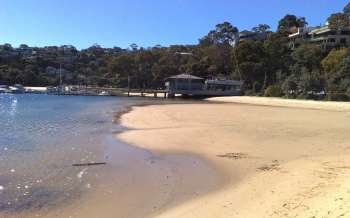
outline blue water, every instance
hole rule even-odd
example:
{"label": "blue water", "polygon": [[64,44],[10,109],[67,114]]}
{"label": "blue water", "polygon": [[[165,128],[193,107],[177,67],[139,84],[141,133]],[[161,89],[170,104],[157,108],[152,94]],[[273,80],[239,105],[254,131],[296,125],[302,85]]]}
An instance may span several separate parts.
{"label": "blue water", "polygon": [[[43,145],[44,147],[52,146],[63,145],[82,134],[89,133],[93,133],[96,124],[109,121],[112,118],[106,113],[113,110],[112,106],[117,100],[109,98],[77,97],[39,95],[0,95],[0,130],[0,149],[7,148],[14,151],[19,151],[24,150],[28,151],[41,150]],[[93,129],[84,129],[92,125]]]}
{"label": "blue water", "polygon": [[0,212],[18,212],[35,209],[57,204],[61,201],[66,200],[79,193],[83,179],[80,170],[72,167],[73,163],[101,162],[106,161],[103,150],[106,145],[106,138],[115,130],[116,126],[113,122],[114,113],[134,103],[127,98],[107,97],[30,95],[16,95],[0,94]]}

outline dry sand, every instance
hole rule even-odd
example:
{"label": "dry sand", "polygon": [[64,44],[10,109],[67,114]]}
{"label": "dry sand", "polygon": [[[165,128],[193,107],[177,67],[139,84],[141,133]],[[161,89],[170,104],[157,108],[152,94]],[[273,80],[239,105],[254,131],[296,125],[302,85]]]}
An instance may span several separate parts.
{"label": "dry sand", "polygon": [[261,105],[269,106],[288,107],[298,108],[311,109],[317,109],[337,111],[350,111],[350,102],[339,102],[323,101],[307,100],[287,99],[267,97],[262,97],[240,96],[236,96],[234,97],[216,97],[207,99],[207,100],[215,102],[238,103],[242,104]]}
{"label": "dry sand", "polygon": [[[122,124],[131,129],[119,135],[119,139],[136,146],[149,150],[158,157],[165,157],[172,155],[195,154],[212,165],[213,171],[206,170],[199,174],[201,178],[197,178],[196,165],[184,164],[179,168],[189,168],[191,173],[181,174],[173,185],[174,194],[169,194],[166,206],[152,214],[151,217],[196,217],[200,218],[227,217],[253,218],[272,217],[350,217],[350,114],[346,108],[349,104],[325,103],[317,103],[313,106],[304,101],[290,103],[275,99],[237,97],[233,98],[221,98],[216,100],[254,104],[262,104],[266,106],[238,104],[230,103],[226,104],[218,103],[171,105],[158,105],[134,108],[132,112],[121,117]],[[195,186],[186,185],[191,181],[198,184],[197,190],[193,191]],[[286,107],[271,107],[266,105]],[[158,195],[159,190],[153,194]]]}

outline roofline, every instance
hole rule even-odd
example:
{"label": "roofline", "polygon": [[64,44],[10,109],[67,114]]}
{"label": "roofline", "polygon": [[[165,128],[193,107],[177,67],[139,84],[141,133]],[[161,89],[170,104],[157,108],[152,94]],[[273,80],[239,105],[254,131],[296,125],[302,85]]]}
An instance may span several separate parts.
{"label": "roofline", "polygon": [[[198,77],[190,74],[178,74],[180,75],[175,75],[167,78],[165,79],[166,81],[172,79],[184,79],[199,80],[205,80],[205,78]],[[186,77],[187,75],[187,79]],[[180,77],[181,76],[183,77]]]}

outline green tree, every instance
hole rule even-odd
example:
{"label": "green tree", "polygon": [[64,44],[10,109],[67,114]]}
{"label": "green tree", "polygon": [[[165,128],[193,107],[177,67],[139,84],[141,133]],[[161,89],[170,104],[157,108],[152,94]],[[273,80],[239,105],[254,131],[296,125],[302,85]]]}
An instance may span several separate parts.
{"label": "green tree", "polygon": [[288,76],[284,81],[281,88],[282,88],[283,92],[286,96],[290,98],[290,97],[295,98],[297,96],[298,92],[298,85],[299,81],[297,77],[293,74],[292,74]]}
{"label": "green tree", "polygon": [[237,27],[232,26],[232,24],[228,22],[223,22],[225,23],[217,24],[215,28],[215,29],[210,31],[207,35],[200,39],[200,44],[205,45],[210,45],[227,44],[231,44],[237,41],[238,36],[238,32],[239,32]]}
{"label": "green tree", "polygon": [[234,49],[232,53],[233,74],[232,77],[234,78],[241,79],[245,81],[248,89],[254,89],[253,85],[257,82],[263,85],[267,70],[267,55],[264,48],[263,43],[259,42],[251,41],[245,41],[237,45]]}
{"label": "green tree", "polygon": [[292,28],[303,27],[308,24],[307,23],[305,17],[298,17],[294,15],[287,14],[287,15],[280,20],[278,24],[278,29],[284,29],[288,31]]}
{"label": "green tree", "polygon": [[311,99],[320,98],[317,94],[323,91],[324,91],[324,81],[320,72],[316,70],[310,71],[309,72],[306,68],[302,68],[305,70],[301,72],[301,76],[298,83],[298,91],[300,91],[299,97],[304,98]]}
{"label": "green tree", "polygon": [[340,94],[342,95],[350,92],[348,84],[349,85],[348,81],[350,80],[350,57],[346,56],[342,61],[338,71],[329,76],[327,82],[328,89],[331,93],[332,94]]}
{"label": "green tree", "polygon": [[321,67],[320,63],[323,57],[323,53],[321,48],[317,45],[313,44],[303,44],[298,47],[292,52],[292,57],[295,63],[305,67],[309,70],[318,69]]}
{"label": "green tree", "polygon": [[341,49],[333,49],[321,62],[323,68],[325,72],[328,77],[331,77],[332,74],[334,74],[339,71],[342,66],[343,61],[344,59],[348,54],[348,49],[344,48],[339,48]]}
{"label": "green tree", "polygon": [[271,27],[269,25],[265,24],[260,24],[257,26],[252,28],[252,30],[253,32],[264,33],[268,31]]}
{"label": "green tree", "polygon": [[267,61],[266,77],[267,75],[266,83],[271,84],[276,83],[278,78],[284,78],[286,73],[289,69],[290,65],[292,64],[291,51],[289,44],[289,40],[288,35],[284,32],[279,31],[279,32],[269,34],[267,39],[264,42],[264,48],[266,55],[265,57]]}
{"label": "green tree", "polygon": [[29,46],[25,44],[21,44],[19,47],[19,48],[24,49],[30,48],[29,47]]}
{"label": "green tree", "polygon": [[344,27],[348,27],[349,25],[349,18],[346,14],[342,13],[334,13],[336,14],[332,14],[327,20],[330,28],[339,31],[341,31]]}
{"label": "green tree", "polygon": [[283,93],[282,94],[282,89],[277,85],[272,85],[268,87],[265,91],[264,96],[269,97],[281,97]]}
{"label": "green tree", "polygon": [[138,84],[136,67],[135,62],[133,57],[127,54],[125,54],[113,58],[110,60],[107,66],[108,70],[113,77],[114,85],[121,87],[127,87],[128,83],[128,77],[132,77],[134,83],[132,83],[133,86],[139,88],[139,84]]}

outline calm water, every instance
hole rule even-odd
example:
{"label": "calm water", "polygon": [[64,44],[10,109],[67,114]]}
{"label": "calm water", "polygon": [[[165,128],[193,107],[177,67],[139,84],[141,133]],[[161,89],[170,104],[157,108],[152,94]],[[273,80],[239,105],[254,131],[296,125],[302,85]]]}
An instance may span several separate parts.
{"label": "calm water", "polygon": [[125,98],[101,97],[54,96],[42,95],[0,95],[0,213],[9,213],[46,208],[77,197],[86,189],[91,188],[90,179],[99,174],[91,172],[88,176],[85,169],[71,167],[75,163],[100,162],[106,161],[106,157],[103,151],[104,146],[111,141],[106,139],[115,130],[116,126],[112,121],[114,112],[122,109],[126,106],[135,103]]}

